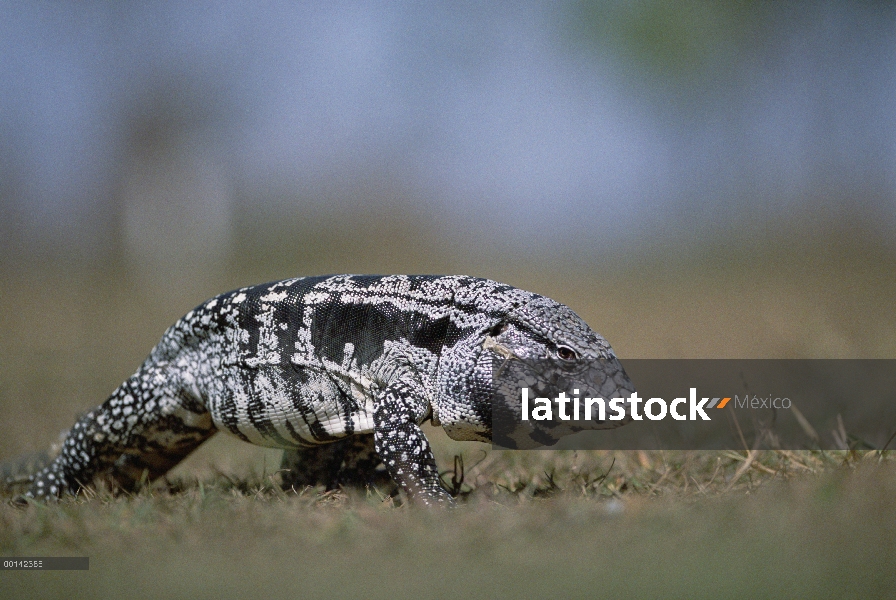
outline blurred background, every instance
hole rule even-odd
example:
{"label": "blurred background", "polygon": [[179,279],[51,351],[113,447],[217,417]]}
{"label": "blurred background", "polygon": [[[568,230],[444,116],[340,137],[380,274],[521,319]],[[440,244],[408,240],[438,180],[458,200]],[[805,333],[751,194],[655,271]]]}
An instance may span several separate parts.
{"label": "blurred background", "polygon": [[198,303],[229,288],[292,276],[331,273],[462,273],[498,279],[569,303],[625,357],[896,357],[896,6],[888,2],[679,1],[491,3],[0,2],[0,456],[40,447],[134,371],[167,326]]}

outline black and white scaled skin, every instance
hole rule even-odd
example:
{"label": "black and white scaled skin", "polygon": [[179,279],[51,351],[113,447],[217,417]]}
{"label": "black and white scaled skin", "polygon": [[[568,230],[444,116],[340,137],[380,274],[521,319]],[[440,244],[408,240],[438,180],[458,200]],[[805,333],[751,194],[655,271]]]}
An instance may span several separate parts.
{"label": "black and white scaled skin", "polygon": [[123,488],[160,477],[219,430],[253,444],[292,450],[302,457],[356,435],[370,441],[391,478],[417,503],[450,506],[455,500],[441,487],[437,465],[420,425],[428,420],[442,427],[452,439],[490,441],[492,432],[492,382],[495,369],[512,357],[596,360],[619,365],[610,346],[568,307],[542,296],[490,280],[463,276],[398,275],[388,276],[337,275],[291,279],[240,289],[215,297],[195,308],[169,328],[138,371],[119,386],[104,403],[81,418],[69,432],[56,459],[32,477],[26,497],[48,499],[76,493],[100,475],[111,475]]}

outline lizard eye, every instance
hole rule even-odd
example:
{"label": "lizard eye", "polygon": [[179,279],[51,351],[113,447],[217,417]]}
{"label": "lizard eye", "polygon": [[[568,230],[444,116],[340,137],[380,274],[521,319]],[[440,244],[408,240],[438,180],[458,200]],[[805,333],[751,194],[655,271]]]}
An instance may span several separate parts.
{"label": "lizard eye", "polygon": [[557,351],[557,355],[561,360],[568,361],[572,361],[577,359],[577,353],[573,349],[566,346],[558,346]]}

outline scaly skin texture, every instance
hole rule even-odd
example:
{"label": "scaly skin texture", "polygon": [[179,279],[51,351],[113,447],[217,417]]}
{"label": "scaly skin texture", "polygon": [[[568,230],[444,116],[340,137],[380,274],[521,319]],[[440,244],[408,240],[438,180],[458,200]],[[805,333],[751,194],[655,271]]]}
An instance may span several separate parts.
{"label": "scaly skin texture", "polygon": [[[258,445],[294,450],[293,457],[319,458],[317,478],[333,479],[344,457],[321,446],[363,433],[360,445],[369,449],[370,441],[389,474],[414,500],[427,504],[453,504],[453,499],[440,485],[436,463],[420,425],[429,418],[455,439],[489,441],[491,433],[491,391],[493,370],[508,357],[553,357],[571,349],[578,358],[616,360],[609,345],[567,307],[545,297],[489,280],[462,276],[374,276],[338,275],[292,279],[235,290],[204,302],[169,328],[142,366],[101,405],[80,419],[69,433],[57,458],[33,477],[27,496],[46,499],[76,492],[99,475],[108,474],[126,488],[143,478],[159,478],[218,430]],[[375,459],[364,468],[375,469]]]}

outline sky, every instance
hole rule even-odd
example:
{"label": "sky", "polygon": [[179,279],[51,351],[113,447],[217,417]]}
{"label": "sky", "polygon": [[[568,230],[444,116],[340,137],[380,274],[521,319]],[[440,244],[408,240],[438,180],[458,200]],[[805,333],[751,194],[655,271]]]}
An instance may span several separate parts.
{"label": "sky", "polygon": [[[893,238],[896,227],[896,12],[889,4],[832,2],[811,5],[741,2],[737,13],[708,2],[627,2],[489,3],[0,2],[0,214],[8,222],[0,230],[34,244],[65,240],[65,246],[96,252],[112,211],[122,210],[131,243],[141,245],[140,231],[169,221],[207,226],[211,236],[226,236],[232,211],[299,217],[329,211],[352,213],[360,204],[394,210],[387,197],[394,192],[447,231],[467,231],[527,244],[539,239],[601,250],[627,239],[687,237],[755,221],[797,223],[821,212],[833,221],[856,219]],[[180,197],[182,212],[150,208],[171,197]]]}

